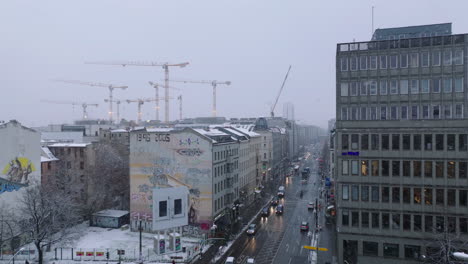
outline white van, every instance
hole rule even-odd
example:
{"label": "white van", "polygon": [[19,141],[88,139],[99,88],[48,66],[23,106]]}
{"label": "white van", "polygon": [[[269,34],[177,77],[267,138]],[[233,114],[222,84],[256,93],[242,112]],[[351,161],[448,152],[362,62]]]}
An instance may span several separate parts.
{"label": "white van", "polygon": [[235,258],[230,256],[230,257],[227,258],[225,262],[225,264],[234,264],[235,262]]}

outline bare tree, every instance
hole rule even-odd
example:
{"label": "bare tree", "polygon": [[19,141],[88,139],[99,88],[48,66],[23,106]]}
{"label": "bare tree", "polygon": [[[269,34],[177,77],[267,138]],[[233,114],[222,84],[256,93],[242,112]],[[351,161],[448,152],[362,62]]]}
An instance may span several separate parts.
{"label": "bare tree", "polygon": [[12,241],[11,240],[15,234],[15,227],[14,222],[12,216],[13,215],[11,209],[4,204],[0,205],[0,210],[2,213],[0,217],[0,250],[2,249],[4,244],[8,241]]}
{"label": "bare tree", "polygon": [[72,227],[79,223],[81,219],[78,214],[75,202],[62,192],[54,191],[38,186],[33,186],[25,190],[20,202],[16,223],[35,246],[37,250],[39,264],[43,264],[43,250],[53,244],[66,239],[73,231]]}

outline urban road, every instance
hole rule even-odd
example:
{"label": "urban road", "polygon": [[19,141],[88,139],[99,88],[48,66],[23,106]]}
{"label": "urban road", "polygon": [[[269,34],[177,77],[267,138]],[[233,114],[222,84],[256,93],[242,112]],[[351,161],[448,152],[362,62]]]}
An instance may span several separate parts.
{"label": "urban road", "polygon": [[[320,177],[317,174],[317,167],[311,155],[309,159],[304,161],[298,173],[293,176],[286,178],[284,185],[286,189],[285,197],[279,201],[284,205],[284,215],[275,215],[275,208],[270,206],[270,216],[260,218],[254,221],[259,227],[255,236],[251,236],[242,245],[230,248],[225,256],[233,256],[238,264],[246,263],[247,258],[254,258],[256,264],[295,264],[308,263],[331,264],[336,262],[334,256],[334,246],[333,233],[334,225],[325,225],[324,210],[318,211],[318,224],[322,229],[318,231],[314,230],[316,225],[314,211],[307,209],[307,205],[310,201],[315,202],[316,198],[321,202],[323,208],[325,203],[320,196],[320,192],[322,188]],[[311,167],[311,172],[306,184],[302,183],[300,172],[303,167]],[[329,249],[327,251],[313,251],[303,248],[307,245],[311,245]],[[300,226],[303,221],[309,222],[310,232],[300,232]],[[224,258],[218,263],[224,263]],[[248,236],[244,234],[241,236]]]}

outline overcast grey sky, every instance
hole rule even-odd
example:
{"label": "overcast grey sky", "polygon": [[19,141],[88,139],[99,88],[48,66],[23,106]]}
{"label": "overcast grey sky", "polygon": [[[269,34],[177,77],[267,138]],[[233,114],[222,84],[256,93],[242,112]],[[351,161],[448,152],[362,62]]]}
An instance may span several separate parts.
{"label": "overcast grey sky", "polygon": [[[83,0],[77,1],[50,0],[12,1],[3,0],[0,4],[0,96],[0,120],[16,119],[29,126],[37,126],[49,123],[70,122],[81,117],[81,107],[41,103],[40,99],[93,102],[100,103],[99,108],[89,108],[90,118],[106,118],[108,90],[104,88],[64,84],[49,81],[55,78],[70,79],[128,85],[129,89],[115,92],[115,98],[128,99],[153,97],[155,91],[146,83],[151,80],[160,82],[165,76],[160,67],[129,67],[85,65],[85,61],[123,61],[190,62],[189,67],[171,70],[171,78],[195,80],[232,80],[232,86],[220,86],[218,90],[218,116],[245,117],[267,116],[289,65],[293,67],[276,110],[276,116],[282,115],[282,103],[290,101],[295,104],[296,118],[305,123],[326,126],[326,121],[335,116],[335,57],[336,43],[369,40],[371,36],[371,6],[375,5],[375,28],[453,22],[453,33],[468,33],[467,9],[468,1],[412,0],[373,1],[367,0],[305,1],[249,0],[228,1],[218,0],[156,1]],[[173,83],[184,91],[184,117],[211,116],[212,89],[210,85]],[[136,105],[124,103],[120,115],[127,119],[136,119]],[[143,119],[154,119],[154,103],[144,104]],[[171,100],[171,119],[178,118],[178,102]],[[170,91],[175,98],[180,92]],[[161,120],[165,114],[161,111]]]}

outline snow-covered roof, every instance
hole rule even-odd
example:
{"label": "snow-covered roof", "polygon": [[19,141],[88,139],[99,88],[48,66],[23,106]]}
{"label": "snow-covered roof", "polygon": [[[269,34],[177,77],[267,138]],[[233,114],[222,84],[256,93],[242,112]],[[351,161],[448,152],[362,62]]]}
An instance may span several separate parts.
{"label": "snow-covered roof", "polygon": [[174,130],[173,128],[146,128],[146,131],[149,132],[170,132]]}
{"label": "snow-covered roof", "polygon": [[198,129],[194,128],[193,130],[201,134],[209,137],[212,136],[229,136],[229,135],[217,129],[211,129],[207,130],[203,129]]}
{"label": "snow-covered roof", "polygon": [[46,162],[55,161],[59,160],[59,159],[55,157],[48,147],[42,147],[41,150],[42,148],[41,158],[41,162]]}
{"label": "snow-covered roof", "polygon": [[112,132],[110,133],[123,133],[130,132],[125,129],[115,129],[110,131]]}
{"label": "snow-covered roof", "polygon": [[244,134],[240,132],[235,129],[228,127],[225,128],[225,129],[230,132],[236,135],[241,137],[245,137],[245,134]]}
{"label": "snow-covered roof", "polygon": [[129,214],[129,212],[124,210],[118,210],[106,209],[108,210],[104,210],[94,213],[93,216],[113,217],[117,217],[115,218],[121,217],[127,214]]}
{"label": "snow-covered roof", "polygon": [[250,137],[258,137],[261,135],[257,133],[249,130],[248,128],[240,127],[235,127],[235,129],[243,133],[248,135]]}
{"label": "snow-covered roof", "polygon": [[52,144],[47,147],[85,147],[91,144],[92,143],[54,143],[56,144]]}

